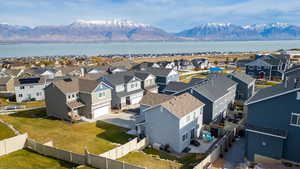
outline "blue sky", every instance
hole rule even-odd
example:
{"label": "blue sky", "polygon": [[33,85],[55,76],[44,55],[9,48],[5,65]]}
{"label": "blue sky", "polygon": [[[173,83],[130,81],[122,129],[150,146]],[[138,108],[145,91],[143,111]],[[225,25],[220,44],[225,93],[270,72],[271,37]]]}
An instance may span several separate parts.
{"label": "blue sky", "polygon": [[0,5],[0,23],[5,23],[31,26],[42,25],[56,25],[69,24],[76,20],[95,20],[118,19],[127,19],[135,22],[149,24],[169,31],[174,32],[193,27],[202,23],[212,22],[219,23],[250,24],[270,23],[277,22],[296,24],[300,24],[300,0],[1,0]]}

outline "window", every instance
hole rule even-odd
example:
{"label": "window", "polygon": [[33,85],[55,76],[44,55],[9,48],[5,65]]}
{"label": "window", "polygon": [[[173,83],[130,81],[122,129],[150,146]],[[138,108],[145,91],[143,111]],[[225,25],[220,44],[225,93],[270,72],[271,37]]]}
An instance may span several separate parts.
{"label": "window", "polygon": [[68,99],[72,98],[70,97],[72,96],[68,95]]}
{"label": "window", "polygon": [[31,88],[33,88],[32,84],[30,87]]}
{"label": "window", "polygon": [[23,95],[21,94],[17,95],[20,97],[23,97]]}
{"label": "window", "polygon": [[300,92],[297,92],[297,96],[296,100],[300,100]]}
{"label": "window", "polygon": [[257,70],[261,70],[261,66],[257,66]]}
{"label": "window", "polygon": [[131,84],[131,88],[134,88],[135,84]]}
{"label": "window", "polygon": [[21,86],[20,89],[25,89],[25,87],[23,86]]}
{"label": "window", "polygon": [[76,97],[74,96],[76,95],[72,94],[72,98]]}
{"label": "window", "polygon": [[39,96],[40,95],[39,91],[37,94],[36,92],[36,96]]}
{"label": "window", "polygon": [[188,137],[188,133],[185,133],[182,137],[182,141],[185,141]]}
{"label": "window", "polygon": [[186,123],[188,123],[189,122],[191,118],[190,119],[190,115],[187,115],[186,118]]}
{"label": "window", "polygon": [[254,67],[252,66],[248,66],[249,70],[253,70]]}
{"label": "window", "polygon": [[100,98],[105,96],[105,92],[100,92],[98,96]]}
{"label": "window", "polygon": [[300,127],[300,114],[296,113],[292,113],[290,122],[290,126],[291,125]]}

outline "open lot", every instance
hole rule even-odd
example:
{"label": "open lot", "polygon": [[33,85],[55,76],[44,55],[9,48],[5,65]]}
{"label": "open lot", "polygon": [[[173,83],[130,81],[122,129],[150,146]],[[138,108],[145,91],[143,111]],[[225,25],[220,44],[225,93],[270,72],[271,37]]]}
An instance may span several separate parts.
{"label": "open lot", "polygon": [[0,140],[1,140],[15,136],[14,132],[8,127],[2,123],[0,121]]}
{"label": "open lot", "polygon": [[0,169],[50,169],[69,169],[76,166],[72,164],[62,161],[54,159],[49,158],[26,150],[19,150],[19,151],[11,153],[7,155],[3,156],[0,157]]}
{"label": "open lot", "polygon": [[126,129],[102,122],[97,125],[97,128],[95,123],[85,123],[71,124],[65,121],[48,119],[46,115],[45,109],[37,109],[39,110],[27,111],[19,112],[15,114],[7,115],[0,116],[1,119],[10,123],[17,129],[23,133],[27,132],[29,135],[29,137],[37,141],[44,143],[52,140],[55,146],[64,149],[79,153],[84,153],[84,149],[87,148],[89,152],[96,154],[102,153],[118,146],[113,143],[125,144],[132,136],[126,134]]}

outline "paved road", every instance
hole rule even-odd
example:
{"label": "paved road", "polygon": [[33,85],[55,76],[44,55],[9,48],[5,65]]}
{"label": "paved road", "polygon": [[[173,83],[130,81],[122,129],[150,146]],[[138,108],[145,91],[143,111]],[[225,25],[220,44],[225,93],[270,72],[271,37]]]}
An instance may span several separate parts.
{"label": "paved road", "polygon": [[233,144],[231,148],[229,150],[225,155],[224,158],[225,162],[224,165],[224,169],[236,169],[238,165],[239,164],[244,162],[245,144],[245,138],[238,138]]}

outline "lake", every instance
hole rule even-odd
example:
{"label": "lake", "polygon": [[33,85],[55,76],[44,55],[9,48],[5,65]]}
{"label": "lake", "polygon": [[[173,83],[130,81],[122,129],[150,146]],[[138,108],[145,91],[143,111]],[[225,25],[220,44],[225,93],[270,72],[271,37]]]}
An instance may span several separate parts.
{"label": "lake", "polygon": [[267,51],[272,51],[280,49],[300,48],[300,40],[285,40],[283,41],[219,41],[175,42],[122,42],[100,43],[40,43],[42,44],[32,43],[16,44],[0,45],[0,57],[13,57],[36,56],[68,55],[89,55],[122,54],[150,54],[173,53],[182,53],[205,52],[210,52],[214,51],[221,52],[244,52]]}

